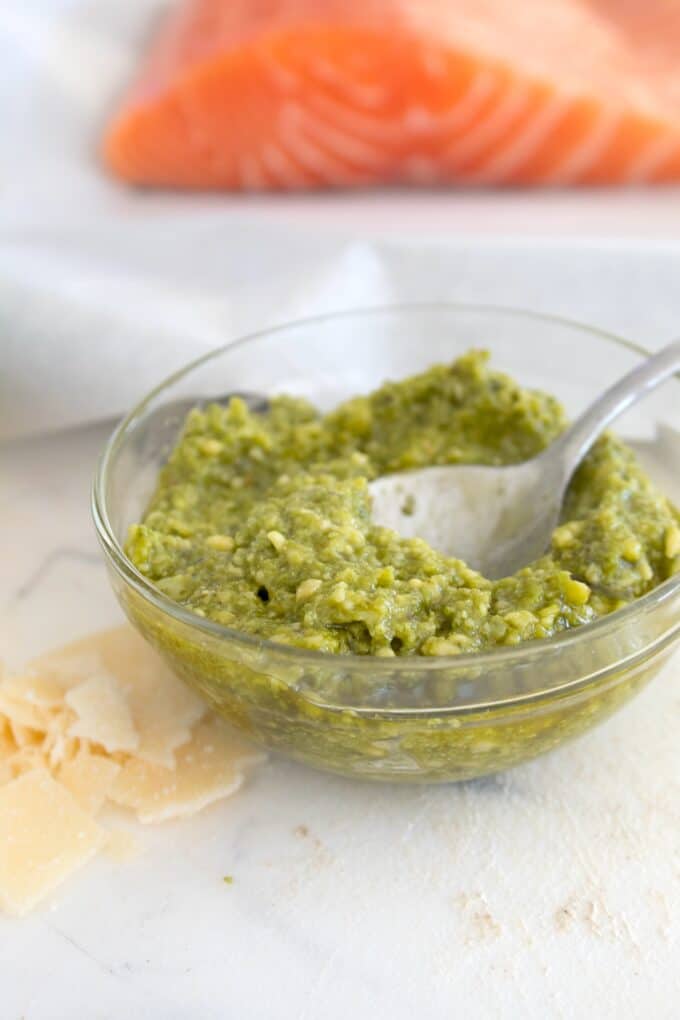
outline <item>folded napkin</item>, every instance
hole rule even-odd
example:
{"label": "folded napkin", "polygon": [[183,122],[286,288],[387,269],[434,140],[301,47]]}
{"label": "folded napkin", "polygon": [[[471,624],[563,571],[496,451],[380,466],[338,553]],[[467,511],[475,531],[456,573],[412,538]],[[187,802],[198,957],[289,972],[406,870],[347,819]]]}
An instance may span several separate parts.
{"label": "folded napkin", "polygon": [[401,301],[438,299],[507,304],[566,315],[626,334],[650,347],[659,346],[680,324],[677,257],[672,253],[649,252],[647,257],[595,248],[583,252],[547,245],[438,243],[344,243],[253,222],[238,243],[188,215],[179,223],[158,223],[151,227],[103,225],[99,231],[1,247],[0,254],[0,439],[64,428],[120,415],[155,384],[185,362],[244,333],[272,324],[326,311]]}

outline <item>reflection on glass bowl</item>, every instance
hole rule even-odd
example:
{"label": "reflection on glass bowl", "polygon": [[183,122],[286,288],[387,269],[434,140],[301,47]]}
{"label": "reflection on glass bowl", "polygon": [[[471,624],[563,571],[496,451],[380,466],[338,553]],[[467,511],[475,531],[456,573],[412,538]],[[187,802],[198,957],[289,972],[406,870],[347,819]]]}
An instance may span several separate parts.
{"label": "reflection on glass bowl", "polygon": [[[194,614],[168,599],[137,571],[122,551],[128,526],[143,515],[159,469],[175,443],[187,408],[236,391],[303,394],[323,409],[390,378],[411,375],[438,361],[450,361],[473,346],[491,350],[492,364],[527,385],[556,394],[572,417],[639,361],[646,352],[615,337],[566,321],[513,310],[440,304],[361,310],[290,324],[243,339],[193,363],[160,385],[128,415],[109,440],[100,461],[93,489],[93,512],[113,588],[130,620],[183,678],[200,692],[216,710],[260,744],[317,767],[359,777],[382,780],[441,781],[466,779],[509,767],[556,747],[608,715],[660,670],[680,634],[680,575],[675,576],[632,604],[600,620],[549,639],[453,657],[403,657],[338,656],[281,645],[230,629]],[[673,378],[618,423],[618,430],[648,454],[648,468],[671,474],[663,444],[678,421],[680,380]]]}

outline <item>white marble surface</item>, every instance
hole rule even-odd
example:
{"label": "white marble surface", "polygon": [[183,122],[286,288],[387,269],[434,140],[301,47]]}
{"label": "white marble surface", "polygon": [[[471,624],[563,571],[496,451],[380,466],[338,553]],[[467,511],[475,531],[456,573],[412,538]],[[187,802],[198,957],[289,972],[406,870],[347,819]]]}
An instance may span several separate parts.
{"label": "white marble surface", "polygon": [[[338,1020],[369,1017],[486,1020],[490,1018],[676,1018],[680,996],[680,743],[680,672],[677,660],[631,704],[600,728],[552,755],[497,778],[458,786],[411,788],[371,786],[322,775],[272,758],[241,793],[190,821],[140,830],[141,853],[128,864],[98,859],[62,888],[39,912],[21,921],[0,918],[1,1020],[119,1019]],[[95,456],[107,430],[100,428],[0,446],[0,533],[3,537],[0,583],[0,655],[12,662],[121,618],[108,587],[89,520],[88,487]]]}

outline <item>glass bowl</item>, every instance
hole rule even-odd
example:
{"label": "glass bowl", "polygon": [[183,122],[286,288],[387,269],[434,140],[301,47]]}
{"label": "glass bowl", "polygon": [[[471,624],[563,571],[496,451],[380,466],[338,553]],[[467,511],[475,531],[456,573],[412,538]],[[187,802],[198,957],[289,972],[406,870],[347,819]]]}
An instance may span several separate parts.
{"label": "glass bowl", "polygon": [[[491,350],[493,366],[507,371],[525,386],[543,388],[559,397],[572,417],[646,353],[617,337],[570,322],[507,309],[438,304],[359,310],[285,325],[240,340],[197,360],[162,383],[127,416],[110,438],[99,462],[93,493],[94,518],[115,593],[130,620],[178,674],[204,696],[213,707],[254,741],[310,765],[348,775],[377,780],[446,781],[467,779],[513,766],[562,744],[613,712],[661,668],[680,632],[680,574],[639,600],[603,619],[548,639],[452,657],[382,658],[331,654],[292,648],[233,630],[192,613],[167,598],[139,573],[122,551],[128,526],[143,516],[160,468],[174,444],[188,409],[238,391],[303,394],[324,410],[356,392],[367,392],[387,378],[404,377],[477,346]],[[678,427],[680,380],[673,378],[618,422],[617,432],[653,450],[657,426]]]}

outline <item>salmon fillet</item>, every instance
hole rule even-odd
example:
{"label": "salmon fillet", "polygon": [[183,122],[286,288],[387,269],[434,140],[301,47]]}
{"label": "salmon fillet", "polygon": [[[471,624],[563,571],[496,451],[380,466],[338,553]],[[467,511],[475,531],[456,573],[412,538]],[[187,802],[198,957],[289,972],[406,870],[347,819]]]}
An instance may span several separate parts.
{"label": "salmon fillet", "polygon": [[279,190],[395,184],[588,185],[680,181],[680,0],[262,0],[187,0],[168,15],[132,88],[104,136],[105,164],[120,178],[137,184],[200,189]]}

